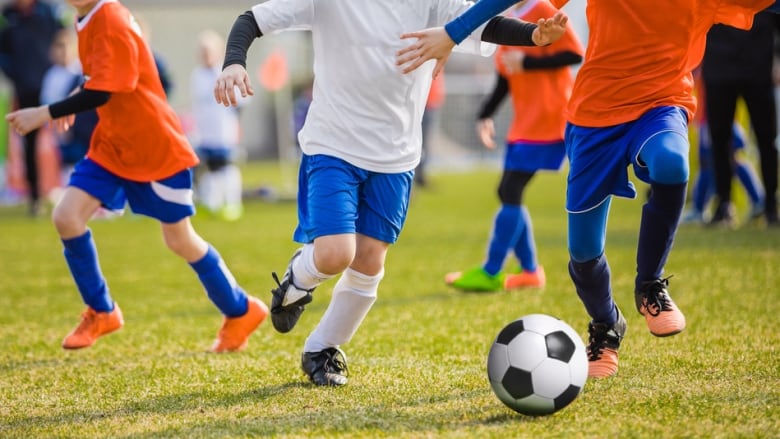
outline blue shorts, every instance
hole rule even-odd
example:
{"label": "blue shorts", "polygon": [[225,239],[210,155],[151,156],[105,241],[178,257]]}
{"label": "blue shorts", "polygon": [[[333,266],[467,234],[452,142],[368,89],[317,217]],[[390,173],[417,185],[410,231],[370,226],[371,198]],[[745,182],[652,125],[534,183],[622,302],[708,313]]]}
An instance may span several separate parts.
{"label": "blue shorts", "polygon": [[590,210],[604,202],[610,195],[633,198],[637,195],[633,183],[629,180],[627,168],[632,164],[635,175],[642,181],[650,183],[648,169],[639,159],[639,155],[646,142],[659,133],[670,131],[680,134],[682,139],[688,140],[687,114],[678,107],[664,106],[649,110],[638,119],[627,123],[613,126],[593,128],[567,124],[565,136],[566,147],[570,168],[568,178],[566,201],[566,211],[573,213],[580,213]]}
{"label": "blue shorts", "polygon": [[413,171],[394,174],[376,173],[359,168],[335,157],[324,155],[303,155],[299,173],[298,206],[298,224],[293,237],[297,243],[311,243],[317,237],[329,235],[359,233],[391,244],[396,242],[407,217],[413,178]]}
{"label": "blue shorts", "polygon": [[559,170],[564,160],[566,151],[564,141],[544,143],[518,142],[507,143],[504,161],[504,169],[512,171],[521,171],[534,172],[540,170],[551,170],[555,171]]}
{"label": "blue shorts", "polygon": [[175,223],[186,217],[192,216],[195,212],[193,201],[192,178],[192,171],[188,169],[179,172],[170,177],[158,181],[148,182],[137,182],[122,178],[112,173],[87,157],[76,165],[70,178],[69,185],[81,189],[99,200],[106,209],[117,211],[122,210],[126,202],[134,213],[145,215],[159,220],[164,223]]}

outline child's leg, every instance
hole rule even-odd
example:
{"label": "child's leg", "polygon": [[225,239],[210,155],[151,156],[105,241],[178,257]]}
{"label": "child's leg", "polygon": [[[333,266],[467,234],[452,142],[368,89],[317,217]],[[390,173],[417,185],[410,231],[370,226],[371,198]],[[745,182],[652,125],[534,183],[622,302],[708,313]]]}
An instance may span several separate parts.
{"label": "child's leg", "polygon": [[196,233],[188,217],[174,223],[161,223],[163,235],[166,245],[175,253],[187,261],[196,272],[207,293],[209,298],[226,317],[238,317],[243,315],[247,312],[248,298],[245,292],[241,288],[217,251]]}
{"label": "child's leg", "polygon": [[101,271],[96,248],[91,232],[86,226],[89,219],[100,205],[100,201],[78,188],[72,186],[67,188],[54,210],[52,218],[56,229],[64,245],[64,256],[84,302],[96,312],[108,312],[113,310],[114,302],[110,296],[106,281]]}
{"label": "child's leg", "polygon": [[[488,246],[487,259],[483,267],[488,274],[495,275],[502,270],[506,256],[509,250],[514,250],[519,243],[519,239],[528,226],[526,222],[527,214],[522,205],[522,196],[525,188],[533,176],[534,172],[525,172],[505,170],[498,188],[498,194],[501,202],[501,206],[495,215],[491,239]],[[533,247],[521,245],[521,253],[517,254],[519,261],[535,266],[536,262]],[[528,244],[527,239],[521,244]]]}

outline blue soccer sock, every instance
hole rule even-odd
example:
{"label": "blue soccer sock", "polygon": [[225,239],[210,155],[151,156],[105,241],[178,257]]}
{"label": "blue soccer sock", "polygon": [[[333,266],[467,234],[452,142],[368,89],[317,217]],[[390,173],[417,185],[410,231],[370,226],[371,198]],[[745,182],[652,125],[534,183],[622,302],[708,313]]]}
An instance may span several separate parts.
{"label": "blue soccer sock", "polygon": [[248,309],[248,298],[246,294],[240,287],[219,254],[213,247],[209,245],[207,252],[200,260],[190,264],[197,274],[206,291],[209,298],[226,317],[238,317],[244,315]]}
{"label": "blue soccer sock", "polygon": [[495,275],[502,270],[508,251],[513,248],[524,226],[520,206],[503,204],[495,215],[492,236],[488,247],[487,260],[483,266],[484,270],[491,275]]}
{"label": "blue soccer sock", "polygon": [[661,278],[676,232],[679,220],[685,201],[686,183],[668,185],[655,183],[651,186],[651,195],[647,203],[643,206],[637,250],[637,273],[636,284],[637,290],[642,282]]}
{"label": "blue soccer sock", "polygon": [[745,189],[752,204],[755,205],[760,204],[764,198],[764,193],[762,185],[755,171],[750,164],[746,163],[743,161],[738,160],[735,169],[737,177]]}
{"label": "blue soccer sock", "polygon": [[707,204],[714,194],[714,188],[713,171],[710,169],[702,169],[699,173],[692,192],[692,201],[694,209],[699,212],[703,212],[707,206]]}
{"label": "blue soccer sock", "polygon": [[617,309],[611,293],[610,276],[610,270],[605,254],[589,261],[581,263],[570,260],[569,265],[569,272],[575,286],[577,293],[593,321],[610,325],[614,324],[617,320]]}
{"label": "blue soccer sock", "polygon": [[74,280],[85,304],[98,312],[111,312],[114,308],[114,304],[109,292],[105,279],[101,271],[94,241],[90,230],[87,230],[83,235],[68,239],[61,239],[64,246],[64,255]]}
{"label": "blue soccer sock", "polygon": [[520,224],[520,232],[516,240],[514,247],[514,252],[520,263],[523,270],[532,272],[536,270],[537,264],[536,250],[532,223],[529,211],[525,206],[520,206],[520,216],[519,220]]}

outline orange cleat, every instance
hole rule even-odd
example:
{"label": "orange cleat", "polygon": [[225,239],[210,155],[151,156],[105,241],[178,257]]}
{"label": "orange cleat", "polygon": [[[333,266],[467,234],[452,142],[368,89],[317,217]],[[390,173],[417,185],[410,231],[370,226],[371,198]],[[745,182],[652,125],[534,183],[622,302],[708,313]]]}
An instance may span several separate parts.
{"label": "orange cleat", "polygon": [[588,359],[588,377],[595,378],[606,378],[617,374],[618,368],[618,350],[627,328],[627,324],[622,314],[618,309],[618,320],[612,326],[602,323],[591,322],[588,329],[589,335],[589,341],[586,351]]}
{"label": "orange cleat", "polygon": [[637,309],[645,318],[649,331],[654,335],[658,337],[664,337],[674,335],[684,330],[686,325],[686,321],[684,316],[669,295],[667,288],[668,286],[668,278],[664,279],[659,279],[642,283],[638,291],[635,292],[635,301]]}
{"label": "orange cleat", "polygon": [[115,331],[121,328],[124,325],[122,313],[118,305],[115,302],[113,311],[107,312],[97,312],[89,306],[81,315],[82,319],[79,325],[69,334],[63,339],[62,346],[65,349],[79,349],[91,346],[96,342],[97,338]]}
{"label": "orange cleat", "polygon": [[526,288],[541,288],[545,286],[546,282],[546,276],[543,268],[540,264],[535,271],[528,271],[524,270],[515,274],[507,274],[504,283],[504,288],[508,290]]}
{"label": "orange cleat", "polygon": [[211,351],[217,353],[240,351],[247,347],[249,337],[256,328],[264,321],[268,314],[268,308],[261,300],[251,296],[248,296],[248,310],[244,315],[232,318],[225,318],[216,340],[211,348]]}

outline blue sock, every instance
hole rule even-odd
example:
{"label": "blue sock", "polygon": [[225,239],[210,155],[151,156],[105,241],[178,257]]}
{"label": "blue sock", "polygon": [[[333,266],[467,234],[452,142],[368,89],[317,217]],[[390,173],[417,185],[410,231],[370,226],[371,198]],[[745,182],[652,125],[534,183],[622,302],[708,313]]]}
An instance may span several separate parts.
{"label": "blue sock", "polygon": [[692,202],[695,209],[699,212],[704,212],[705,209],[714,192],[714,188],[713,171],[709,169],[705,170],[701,170],[693,188],[692,197]]}
{"label": "blue sock", "polygon": [[520,206],[503,204],[498,211],[494,219],[494,224],[492,234],[487,253],[487,260],[483,266],[484,270],[491,275],[496,275],[503,267],[504,262],[509,249],[513,248],[524,224],[521,222],[522,216]]}
{"label": "blue sock", "polygon": [[210,244],[208,250],[200,260],[190,264],[197,274],[206,291],[209,298],[226,317],[238,317],[244,315],[248,309],[248,299],[246,294],[238,285],[234,277],[224,263],[219,254]]}
{"label": "blue sock", "polygon": [[114,304],[109,292],[105,279],[101,271],[98,259],[97,252],[90,229],[82,235],[74,238],[61,240],[64,246],[64,255],[78,289],[85,304],[98,312],[111,312],[114,308]]}
{"label": "blue sock", "polygon": [[741,161],[738,161],[736,167],[736,174],[739,180],[745,189],[750,199],[751,203],[755,205],[761,203],[764,197],[763,193],[763,189],[759,179],[754,169],[749,165]]}
{"label": "blue sock", "polygon": [[643,282],[660,278],[667,260],[676,232],[679,220],[685,201],[686,183],[668,185],[655,183],[652,186],[651,195],[647,203],[643,206],[637,250],[637,268],[636,289]]}
{"label": "blue sock", "polygon": [[589,261],[581,263],[570,260],[569,265],[569,272],[575,286],[577,293],[593,321],[610,325],[614,324],[617,320],[617,309],[611,293],[610,278],[610,270],[605,254]]}
{"label": "blue sock", "polygon": [[526,271],[535,271],[537,267],[536,250],[533,232],[533,227],[529,211],[525,206],[520,206],[520,232],[518,237],[514,246],[514,251],[516,256],[520,262],[522,269]]}

